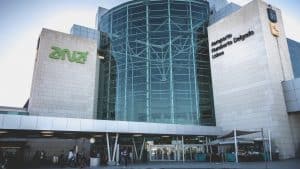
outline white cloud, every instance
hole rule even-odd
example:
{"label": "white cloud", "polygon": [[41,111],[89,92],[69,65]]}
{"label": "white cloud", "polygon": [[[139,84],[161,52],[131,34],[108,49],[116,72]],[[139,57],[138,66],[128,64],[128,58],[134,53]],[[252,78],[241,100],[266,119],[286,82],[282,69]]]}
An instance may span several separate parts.
{"label": "white cloud", "polygon": [[27,99],[29,95],[32,76],[33,66],[35,51],[35,43],[31,43],[31,39],[30,35],[25,35],[27,36],[19,37],[19,42],[12,46],[7,50],[3,52],[3,56],[8,56],[1,59],[0,68],[1,85],[0,92],[1,93],[0,102],[1,105],[10,106],[23,106]]}
{"label": "white cloud", "polygon": [[232,2],[238,4],[242,6],[245,5],[251,1],[252,0],[228,0],[228,2]]}
{"label": "white cloud", "polygon": [[286,34],[287,37],[297,41],[300,42],[300,30],[299,32],[300,24],[299,19],[292,16],[289,16],[289,14],[284,12],[282,12],[283,21]]}

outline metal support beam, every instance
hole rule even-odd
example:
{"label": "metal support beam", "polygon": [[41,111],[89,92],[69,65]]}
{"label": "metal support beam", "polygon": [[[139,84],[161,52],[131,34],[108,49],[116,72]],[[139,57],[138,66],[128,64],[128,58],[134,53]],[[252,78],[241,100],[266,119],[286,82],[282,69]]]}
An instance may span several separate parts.
{"label": "metal support beam", "polygon": [[178,136],[176,136],[176,161],[179,161],[180,160],[179,155],[180,154],[179,151],[179,146],[178,148],[179,144],[178,143],[179,139],[178,141]]}
{"label": "metal support beam", "polygon": [[197,120],[196,118],[197,124],[200,124],[201,120],[199,109],[200,103],[199,104],[198,91],[198,82],[197,77],[196,56],[194,40],[194,32],[192,16],[192,9],[191,7],[192,5],[190,0],[189,7],[189,13],[190,23],[191,39],[192,52],[193,66],[194,82],[195,97],[196,107],[196,112]]}
{"label": "metal support beam", "polygon": [[142,160],[143,151],[144,149],[145,138],[144,136],[143,141],[140,152],[139,159],[140,160]]}
{"label": "metal support beam", "polygon": [[129,30],[128,25],[128,6],[126,6],[126,43],[125,60],[125,78],[124,89],[125,87],[124,96],[124,120],[128,120],[127,109],[127,89],[128,73],[128,28]]}
{"label": "metal support beam", "polygon": [[184,136],[182,136],[182,155],[183,159],[182,159],[184,163],[185,159],[185,153],[184,140]]}
{"label": "metal support beam", "polygon": [[149,14],[148,4],[147,2],[146,9],[146,55],[147,59],[146,60],[146,92],[146,116],[147,122],[149,122],[151,118],[150,117],[150,79],[151,81],[150,74],[150,58],[149,41],[149,18],[148,14]]}
{"label": "metal support beam", "polygon": [[269,128],[268,130],[268,135],[269,147],[269,151],[270,161],[272,161],[272,151],[271,138],[271,132]]}
{"label": "metal support beam", "polygon": [[119,135],[117,132],[116,135],[114,147],[112,160],[115,161],[115,157],[117,148],[117,144]]}
{"label": "metal support beam", "polygon": [[170,0],[168,0],[168,23],[169,39],[169,58],[170,74],[170,95],[171,99],[170,97],[171,103],[171,123],[175,123],[174,112],[174,92],[173,75],[173,64],[172,47],[172,43],[171,26],[171,13],[170,2],[171,4]]}
{"label": "metal support beam", "polygon": [[236,129],[234,129],[234,137],[235,149],[235,153],[236,163],[238,163],[238,149],[237,136]]}
{"label": "metal support beam", "polygon": [[120,159],[119,155],[120,153],[120,146],[121,145],[117,144],[117,148],[116,157],[116,165],[117,165],[121,164],[119,163]]}
{"label": "metal support beam", "polygon": [[135,142],[134,138],[132,138],[132,140],[133,144],[136,157],[138,158],[138,155]]}
{"label": "metal support beam", "polygon": [[[108,73],[107,88],[107,93],[106,104],[107,102],[106,109],[106,119],[111,119],[110,115],[109,111],[110,113],[110,96],[111,80],[111,65],[112,49],[113,51],[112,46],[112,45],[110,42],[110,47],[108,59],[109,59],[108,62]],[[112,14],[110,17],[110,34],[112,35]],[[113,37],[112,36],[110,38],[112,42],[112,40]]]}
{"label": "metal support beam", "polygon": [[208,147],[208,138],[209,137],[205,136],[206,142],[206,147],[205,145],[206,149],[206,153],[208,153],[209,152]]}
{"label": "metal support beam", "polygon": [[267,159],[267,155],[265,145],[264,132],[262,127],[261,129],[262,142],[263,148],[263,153],[265,164],[265,168],[268,168]]}
{"label": "metal support beam", "polygon": [[[212,146],[211,145],[209,146],[210,156],[210,163],[212,159]],[[211,142],[211,138],[207,139],[209,140],[209,144]]]}
{"label": "metal support beam", "polygon": [[106,138],[107,146],[108,160],[109,162],[113,161],[111,160],[110,147],[109,139],[109,135],[107,132],[106,134]]}

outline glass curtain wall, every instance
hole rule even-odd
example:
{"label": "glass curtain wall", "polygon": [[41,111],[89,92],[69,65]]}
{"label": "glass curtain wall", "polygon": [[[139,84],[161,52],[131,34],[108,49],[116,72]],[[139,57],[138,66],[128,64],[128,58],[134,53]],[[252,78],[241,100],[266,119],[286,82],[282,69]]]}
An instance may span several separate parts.
{"label": "glass curtain wall", "polygon": [[167,0],[159,1],[155,0],[151,1],[135,0],[121,5],[109,10],[106,14],[102,16],[99,24],[100,33],[100,50],[103,54],[105,58],[103,88],[99,94],[102,98],[99,105],[98,111],[100,119],[110,119],[132,121],[185,124],[202,125],[214,125],[215,122],[214,117],[208,48],[207,31],[209,12],[209,6],[208,2],[200,0]]}
{"label": "glass curtain wall", "polygon": [[300,43],[291,39],[287,39],[287,42],[289,50],[292,66],[294,74],[295,79],[296,78],[300,78]]}

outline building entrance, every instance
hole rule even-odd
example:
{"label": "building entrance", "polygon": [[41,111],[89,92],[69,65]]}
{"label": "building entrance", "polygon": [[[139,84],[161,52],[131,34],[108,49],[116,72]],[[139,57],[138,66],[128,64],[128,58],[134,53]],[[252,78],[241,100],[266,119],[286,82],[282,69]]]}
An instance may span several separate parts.
{"label": "building entrance", "polygon": [[203,154],[206,150],[205,149],[205,145],[201,144],[190,144],[184,145],[180,144],[176,145],[164,144],[166,145],[151,145],[149,151],[149,160],[152,161],[199,161],[199,154]]}
{"label": "building entrance", "polygon": [[177,157],[176,145],[152,145],[150,148],[150,161],[176,161]]}
{"label": "building entrance", "polygon": [[200,159],[199,160],[199,155],[204,153],[205,151],[205,146],[200,144],[191,144],[189,145],[185,145],[184,148],[185,152],[184,150],[184,155],[185,161],[199,161]]}

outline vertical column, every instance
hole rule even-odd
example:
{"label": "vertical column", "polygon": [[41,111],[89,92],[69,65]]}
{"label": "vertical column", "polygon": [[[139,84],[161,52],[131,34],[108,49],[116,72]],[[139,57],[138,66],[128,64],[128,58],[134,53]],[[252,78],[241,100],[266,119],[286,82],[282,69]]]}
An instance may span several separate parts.
{"label": "vertical column", "polygon": [[111,158],[110,149],[109,136],[108,132],[107,134],[106,132],[106,137],[107,147],[108,157],[108,161],[111,162]]}
{"label": "vertical column", "polygon": [[271,141],[271,132],[269,128],[268,131],[268,137],[269,151],[270,161],[272,161],[272,149],[271,144],[272,146]]}
{"label": "vertical column", "polygon": [[196,113],[197,117],[196,121],[199,125],[200,123],[200,114],[199,110],[200,102],[199,104],[198,94],[199,94],[197,86],[198,86],[197,79],[197,72],[196,59],[195,54],[196,56],[195,50],[194,31],[192,17],[192,11],[191,2],[190,0],[189,7],[189,13],[190,23],[191,39],[192,50],[193,60],[194,82],[195,98]]}
{"label": "vertical column", "polygon": [[110,35],[112,35],[108,38],[110,38],[110,48],[108,64],[108,75],[107,90],[107,104],[106,115],[106,119],[110,119],[110,93],[111,73],[111,65],[112,49],[112,36],[113,38],[112,33],[112,12],[110,15]]}
{"label": "vertical column", "polygon": [[126,7],[126,33],[125,35],[126,39],[126,43],[125,60],[126,58],[125,63],[125,82],[124,87],[125,85],[124,89],[125,87],[124,96],[124,111],[123,109],[124,115],[124,119],[122,120],[128,120],[127,111],[127,89],[128,73],[128,4]]}
{"label": "vertical column", "polygon": [[[210,150],[211,155],[213,151],[212,150],[212,145],[210,144],[209,150],[210,148]],[[209,138],[209,142],[211,142],[211,138]]]}
{"label": "vertical column", "polygon": [[171,111],[171,123],[175,123],[174,112],[174,92],[173,75],[173,66],[172,49],[172,42],[171,25],[171,15],[170,0],[168,0],[168,23],[169,39],[169,59],[170,75],[170,95]]}
{"label": "vertical column", "polygon": [[[210,161],[211,163],[212,157],[212,148],[211,143],[209,146],[209,151]],[[211,138],[210,137],[208,141],[209,143],[211,142]]]}
{"label": "vertical column", "polygon": [[235,149],[235,153],[236,163],[238,163],[238,149],[237,136],[236,129],[234,129],[234,137]]}
{"label": "vertical column", "polygon": [[150,62],[149,64],[150,60],[149,41],[149,6],[148,4],[150,3],[147,3],[146,8],[146,58],[147,56],[146,65],[146,97],[146,116],[147,122],[149,122],[151,118],[150,117]]}
{"label": "vertical column", "polygon": [[[133,57],[131,57],[131,94],[132,92],[131,99],[131,112],[133,117],[135,113],[134,108],[134,86],[133,88],[134,84],[134,70]],[[127,10],[127,21],[128,21],[128,17],[129,17],[128,14],[129,14],[128,11],[128,7]],[[131,47],[127,44],[128,50],[130,49],[131,51]],[[129,28],[128,23],[128,22],[127,23],[127,28]],[[127,37],[128,39],[128,35],[127,33]],[[128,32],[128,29],[127,30]]]}
{"label": "vertical column", "polygon": [[116,165],[119,165],[120,160],[119,156],[120,152],[120,146],[121,145],[117,144],[116,158]]}
{"label": "vertical column", "polygon": [[132,92],[131,101],[131,112],[133,116],[135,114],[134,105],[134,86],[133,88],[134,84],[134,77],[133,79],[134,75],[134,72],[133,74],[134,70],[134,66],[132,62],[131,65],[131,94]]}
{"label": "vertical column", "polygon": [[117,149],[117,145],[119,136],[118,132],[116,135],[114,147],[112,160],[115,161],[116,161],[115,158]]}
{"label": "vertical column", "polygon": [[206,153],[210,152],[208,150],[208,138],[209,137],[205,136],[206,142],[206,147],[205,145],[206,149]]}
{"label": "vertical column", "polygon": [[178,136],[176,136],[176,161],[179,161],[180,160],[179,155],[179,148],[178,145],[179,147],[178,140]]}
{"label": "vertical column", "polygon": [[267,164],[267,160],[268,156],[267,158],[268,154],[266,152],[265,141],[264,136],[264,132],[262,127],[261,130],[262,141],[263,149],[263,155],[265,163],[265,168],[268,168]]}
{"label": "vertical column", "polygon": [[142,145],[140,150],[139,159],[140,160],[142,160],[143,153],[144,151],[145,137],[143,139]]}
{"label": "vertical column", "polygon": [[182,155],[183,159],[182,159],[184,163],[185,159],[185,151],[184,140],[184,136],[182,136]]}
{"label": "vertical column", "polygon": [[140,157],[138,155],[136,146],[135,141],[133,136],[132,139],[132,140],[134,148],[136,158]]}

